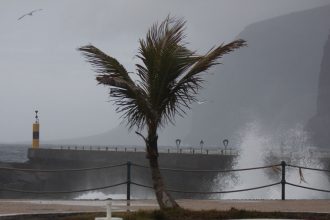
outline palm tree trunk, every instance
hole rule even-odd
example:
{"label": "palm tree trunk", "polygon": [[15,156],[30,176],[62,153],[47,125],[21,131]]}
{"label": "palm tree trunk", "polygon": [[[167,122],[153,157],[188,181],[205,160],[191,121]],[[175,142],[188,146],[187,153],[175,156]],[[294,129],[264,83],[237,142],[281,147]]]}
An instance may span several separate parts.
{"label": "palm tree trunk", "polygon": [[176,208],[180,207],[179,206],[170,194],[166,191],[164,183],[162,176],[160,172],[158,161],[158,148],[157,143],[158,137],[159,136],[155,135],[151,138],[149,134],[147,141],[146,139],[147,149],[147,158],[149,159],[149,163],[151,171],[153,186],[158,203],[161,209]]}

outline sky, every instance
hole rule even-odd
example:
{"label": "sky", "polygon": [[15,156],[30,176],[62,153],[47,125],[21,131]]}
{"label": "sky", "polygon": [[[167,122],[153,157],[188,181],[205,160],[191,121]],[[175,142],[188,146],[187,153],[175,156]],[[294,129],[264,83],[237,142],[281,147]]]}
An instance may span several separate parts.
{"label": "sky", "polygon": [[[117,1],[107,0],[59,0],[55,1],[47,0],[0,0],[0,7],[0,123],[0,143],[11,143],[29,141],[32,135],[32,125],[35,116],[34,111],[38,109],[41,127],[41,137],[45,140],[53,140],[87,136],[102,133],[116,127],[121,120],[108,96],[108,89],[102,86],[98,86],[95,80],[95,75],[91,67],[76,49],[90,43],[116,58],[130,71],[134,71],[134,65],[137,61],[136,56],[138,49],[138,40],[144,37],[147,30],[155,22],[160,22],[168,15],[183,18],[187,21],[186,39],[189,43],[189,47],[202,53],[217,44],[233,40],[247,25],[263,20],[294,12],[330,4],[330,0],[209,0],[202,1],[188,0],[169,0],[165,1],[149,0],[130,1],[126,0]],[[26,16],[18,21],[18,18],[35,9],[43,9],[30,16]]]}

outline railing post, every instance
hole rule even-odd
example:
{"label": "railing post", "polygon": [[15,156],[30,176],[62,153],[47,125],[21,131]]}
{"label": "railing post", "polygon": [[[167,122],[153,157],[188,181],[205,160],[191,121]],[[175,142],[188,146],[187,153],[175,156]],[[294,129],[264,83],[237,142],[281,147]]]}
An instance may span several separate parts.
{"label": "railing post", "polygon": [[285,200],[285,192],[286,176],[285,171],[286,163],[285,161],[281,161],[282,175],[281,183],[282,185],[282,194],[281,199],[284,200]]}
{"label": "railing post", "polygon": [[127,163],[127,206],[129,211],[130,202],[130,198],[131,182],[131,163],[129,160]]}

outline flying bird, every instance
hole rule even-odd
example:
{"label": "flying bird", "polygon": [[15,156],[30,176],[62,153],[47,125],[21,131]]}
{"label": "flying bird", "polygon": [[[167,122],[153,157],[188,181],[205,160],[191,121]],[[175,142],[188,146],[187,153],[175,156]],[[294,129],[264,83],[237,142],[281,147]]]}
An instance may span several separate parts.
{"label": "flying bird", "polygon": [[28,15],[31,16],[36,12],[39,11],[43,10],[41,9],[36,9],[32,11],[23,15],[19,18],[17,19],[19,20],[23,18]]}

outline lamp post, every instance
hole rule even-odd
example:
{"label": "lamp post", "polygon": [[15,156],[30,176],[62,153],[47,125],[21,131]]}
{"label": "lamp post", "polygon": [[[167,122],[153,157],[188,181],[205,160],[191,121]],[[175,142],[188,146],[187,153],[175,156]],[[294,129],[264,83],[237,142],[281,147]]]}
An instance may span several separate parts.
{"label": "lamp post", "polygon": [[203,151],[204,141],[202,140],[201,139],[200,144],[201,154]]}
{"label": "lamp post", "polygon": [[223,144],[225,148],[225,154],[226,154],[228,143],[229,145],[229,140],[228,139],[224,139],[223,142]]}
{"label": "lamp post", "polygon": [[179,154],[180,143],[181,145],[181,139],[176,139],[175,142],[177,147],[177,151]]}

